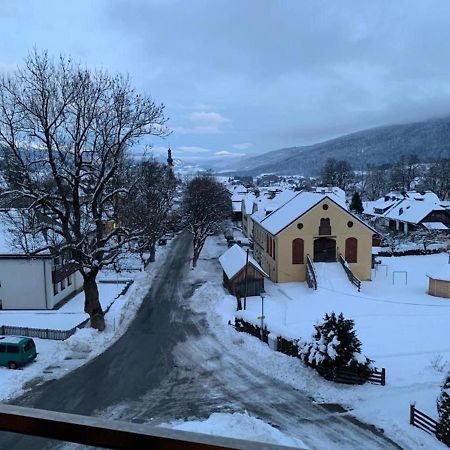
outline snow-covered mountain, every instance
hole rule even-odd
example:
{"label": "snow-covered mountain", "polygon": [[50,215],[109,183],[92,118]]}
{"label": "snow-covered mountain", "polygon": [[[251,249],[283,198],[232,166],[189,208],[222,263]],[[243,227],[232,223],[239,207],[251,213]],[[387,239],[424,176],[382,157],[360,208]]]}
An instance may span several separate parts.
{"label": "snow-covered mountain", "polygon": [[244,174],[254,175],[264,173],[289,174],[301,174],[306,175],[317,174],[326,159],[330,157],[346,160],[357,170],[365,169],[368,164],[380,164],[396,162],[403,155],[414,153],[423,161],[429,161],[437,158],[450,156],[450,117],[419,122],[379,127],[365,130],[346,135],[313,145],[285,148],[254,156],[250,156],[230,162],[229,169]]}

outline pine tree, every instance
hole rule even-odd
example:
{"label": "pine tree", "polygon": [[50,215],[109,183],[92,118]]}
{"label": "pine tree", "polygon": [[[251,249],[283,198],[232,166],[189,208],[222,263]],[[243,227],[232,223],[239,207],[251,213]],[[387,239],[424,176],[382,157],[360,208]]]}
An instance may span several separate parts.
{"label": "pine tree", "polygon": [[333,379],[337,370],[344,368],[351,368],[360,376],[364,378],[368,376],[370,365],[370,360],[361,354],[361,348],[362,344],[358,338],[354,329],[354,321],[349,319],[345,319],[342,313],[338,316],[333,312],[330,314],[326,314],[322,324],[316,324],[312,342],[307,343],[300,349],[299,354],[300,358],[307,364],[315,368],[323,376],[328,379]]}
{"label": "pine tree", "polygon": [[450,373],[446,379],[442,387],[440,395],[437,400],[437,408],[439,416],[439,420],[441,427],[441,431],[444,436],[445,437],[450,439]]}
{"label": "pine tree", "polygon": [[354,194],[353,194],[350,206],[350,210],[355,211],[359,213],[362,213],[364,210],[360,195],[359,194],[358,192],[354,192]]}

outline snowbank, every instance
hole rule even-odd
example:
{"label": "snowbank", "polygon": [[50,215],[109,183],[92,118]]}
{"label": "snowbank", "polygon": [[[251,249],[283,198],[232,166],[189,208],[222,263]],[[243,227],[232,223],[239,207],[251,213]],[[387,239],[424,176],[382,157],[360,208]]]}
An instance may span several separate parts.
{"label": "snowbank", "polygon": [[306,449],[307,447],[304,443],[297,438],[293,438],[286,435],[263,421],[244,412],[245,413],[213,413],[208,419],[201,421],[193,421],[161,425],[163,426],[181,430],[208,434],[260,442],[296,447]]}

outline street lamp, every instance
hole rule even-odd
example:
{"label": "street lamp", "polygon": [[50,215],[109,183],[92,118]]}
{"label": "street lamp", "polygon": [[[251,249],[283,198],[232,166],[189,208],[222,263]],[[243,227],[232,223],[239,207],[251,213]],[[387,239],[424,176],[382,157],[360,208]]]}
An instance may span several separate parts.
{"label": "street lamp", "polygon": [[261,340],[264,341],[264,334],[263,330],[264,318],[264,304],[265,292],[261,292],[260,294],[261,300],[261,314],[260,318],[261,322],[260,328],[261,334]]}

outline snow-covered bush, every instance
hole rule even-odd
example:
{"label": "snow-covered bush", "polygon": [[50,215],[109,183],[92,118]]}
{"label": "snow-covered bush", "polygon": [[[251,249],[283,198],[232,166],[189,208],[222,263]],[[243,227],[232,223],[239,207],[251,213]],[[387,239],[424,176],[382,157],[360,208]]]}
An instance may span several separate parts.
{"label": "snow-covered bush", "polygon": [[315,325],[315,331],[311,341],[304,344],[299,348],[299,357],[308,365],[314,368],[323,376],[328,379],[334,379],[339,369],[349,369],[362,378],[367,378],[369,374],[371,361],[361,353],[361,343],[357,337],[353,320],[345,319],[342,313],[338,316],[334,312],[325,315],[323,323]]}
{"label": "snow-covered bush", "polygon": [[441,393],[437,400],[437,408],[439,416],[439,420],[441,427],[441,434],[446,437],[450,438],[450,373],[446,379],[442,387]]}

